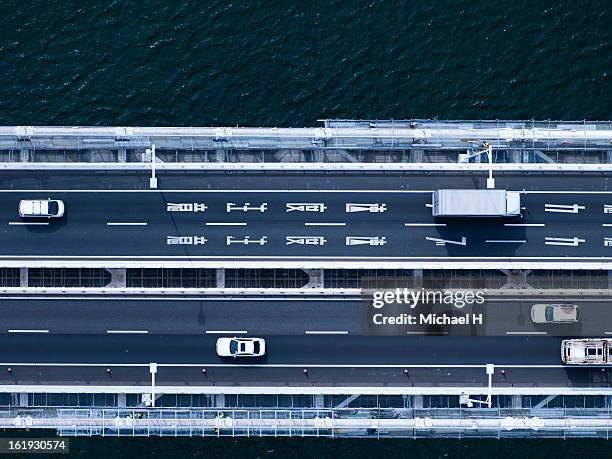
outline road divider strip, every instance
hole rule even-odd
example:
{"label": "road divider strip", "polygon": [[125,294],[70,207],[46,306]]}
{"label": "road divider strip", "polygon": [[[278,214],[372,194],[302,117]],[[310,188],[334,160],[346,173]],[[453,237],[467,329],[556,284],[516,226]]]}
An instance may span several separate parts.
{"label": "road divider strip", "polygon": [[509,331],[505,333],[508,335],[547,335],[547,332],[543,331]]}
{"label": "road divider strip", "polygon": [[235,222],[205,222],[205,226],[247,226],[247,223],[239,222],[241,223]]}
{"label": "road divider strip", "polygon": [[436,223],[404,223],[405,228],[406,227],[443,227],[447,226],[446,224]]}
{"label": "road divider strip", "polygon": [[149,224],[145,222],[107,222],[106,225],[109,226],[146,226]]}
{"label": "road divider strip", "polygon": [[16,226],[48,226],[49,224],[49,222],[10,222],[7,224],[11,225]]}
{"label": "road divider strip", "polygon": [[346,226],[346,223],[323,223],[311,222],[307,222],[303,224],[306,226]]}

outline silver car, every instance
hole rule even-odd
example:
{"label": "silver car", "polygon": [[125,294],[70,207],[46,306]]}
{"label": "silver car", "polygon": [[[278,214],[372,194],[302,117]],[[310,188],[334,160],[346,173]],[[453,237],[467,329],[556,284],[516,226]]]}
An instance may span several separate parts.
{"label": "silver car", "polygon": [[579,321],[579,306],[574,304],[534,304],[531,309],[531,318],[534,323],[574,323]]}

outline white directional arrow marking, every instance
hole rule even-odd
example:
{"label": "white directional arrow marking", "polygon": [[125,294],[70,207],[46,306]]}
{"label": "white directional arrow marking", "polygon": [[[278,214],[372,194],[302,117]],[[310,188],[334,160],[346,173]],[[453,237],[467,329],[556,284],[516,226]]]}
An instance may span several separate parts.
{"label": "white directional arrow marking", "polygon": [[441,246],[443,246],[447,244],[451,244],[465,246],[467,242],[466,237],[462,237],[460,241],[448,240],[430,237],[426,237],[426,240],[432,241],[436,243],[436,245]]}
{"label": "white directional arrow marking", "polygon": [[360,212],[381,213],[387,211],[385,202],[381,204],[377,203],[368,204],[354,203],[346,203],[346,212],[349,213]]}
{"label": "white directional arrow marking", "polygon": [[571,205],[549,204],[545,204],[545,212],[569,213],[577,214],[581,210],[585,210],[585,206],[583,206],[576,204]]}

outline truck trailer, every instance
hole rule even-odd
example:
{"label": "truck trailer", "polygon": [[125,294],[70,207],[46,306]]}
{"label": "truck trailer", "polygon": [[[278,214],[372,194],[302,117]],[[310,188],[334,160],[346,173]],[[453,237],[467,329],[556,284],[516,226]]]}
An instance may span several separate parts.
{"label": "truck trailer", "polygon": [[433,217],[508,217],[521,216],[521,200],[519,192],[515,192],[503,190],[483,189],[478,190],[442,189],[433,192],[432,213]]}

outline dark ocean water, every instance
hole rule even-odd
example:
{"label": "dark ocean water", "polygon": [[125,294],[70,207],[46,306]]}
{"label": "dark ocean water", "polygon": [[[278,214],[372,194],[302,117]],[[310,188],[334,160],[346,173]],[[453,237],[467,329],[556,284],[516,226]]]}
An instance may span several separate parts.
{"label": "dark ocean water", "polygon": [[474,0],[470,2],[452,1],[251,0],[233,1],[110,0],[54,1],[4,0],[0,2],[0,124],[107,125],[263,125],[312,126],[318,118],[395,118],[418,117],[463,118],[610,119],[612,102],[611,0],[541,2],[520,0],[508,1]]}
{"label": "dark ocean water", "polygon": [[[58,0],[53,1],[1,0],[0,5],[0,125],[253,125],[308,126],[320,118],[397,118],[416,117],[461,118],[612,119],[612,0],[538,2],[534,1],[352,1],[348,0],[272,1],[161,1]],[[470,457],[612,457],[608,442],[597,441],[495,440],[471,441],[362,441],[361,440],[269,439],[139,439],[73,440],[73,451],[89,457],[317,457],[321,458]]]}

